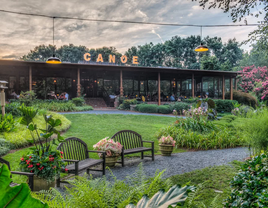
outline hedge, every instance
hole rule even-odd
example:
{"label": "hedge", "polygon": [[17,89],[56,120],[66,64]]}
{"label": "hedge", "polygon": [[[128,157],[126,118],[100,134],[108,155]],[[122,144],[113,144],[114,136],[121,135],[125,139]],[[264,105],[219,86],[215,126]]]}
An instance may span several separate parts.
{"label": "hedge", "polygon": [[164,114],[168,114],[172,112],[172,111],[169,105],[162,105],[158,106],[158,112]]}
{"label": "hedge", "polygon": [[235,100],[222,100],[218,99],[220,100],[214,100],[214,101],[216,105],[216,111],[219,112],[231,112],[234,107],[235,104],[237,104],[239,103]]}
{"label": "hedge", "polygon": [[[254,108],[256,107],[258,102],[256,98],[253,96],[251,94],[240,91],[238,91],[234,90],[233,93],[233,99],[237,101],[242,104],[244,104],[250,106]],[[230,92],[227,92],[225,96],[225,98],[230,99]]]}
{"label": "hedge", "polygon": [[158,105],[154,104],[140,104],[136,106],[136,110],[144,113],[158,113]]}

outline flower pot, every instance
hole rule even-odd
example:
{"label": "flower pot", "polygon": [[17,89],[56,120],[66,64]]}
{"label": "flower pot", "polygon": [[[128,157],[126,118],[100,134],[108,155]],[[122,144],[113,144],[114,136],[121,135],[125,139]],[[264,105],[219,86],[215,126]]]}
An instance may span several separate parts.
{"label": "flower pot", "polygon": [[159,150],[161,151],[161,155],[164,156],[171,156],[171,154],[173,150],[174,146],[173,148],[173,145],[163,144],[159,144]]}
{"label": "flower pot", "polygon": [[47,180],[40,178],[38,178],[35,174],[34,176],[33,187],[33,191],[48,190],[49,190],[50,187],[55,187],[55,180],[51,182],[48,182]]}
{"label": "flower pot", "polygon": [[117,161],[118,157],[118,156],[107,157],[106,155],[105,162],[106,166],[110,167],[114,167]]}

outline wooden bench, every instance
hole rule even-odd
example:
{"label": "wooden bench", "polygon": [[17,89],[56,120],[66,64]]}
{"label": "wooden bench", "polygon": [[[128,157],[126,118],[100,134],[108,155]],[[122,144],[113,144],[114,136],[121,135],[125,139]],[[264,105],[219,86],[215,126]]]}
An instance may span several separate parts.
{"label": "wooden bench", "polygon": [[[124,146],[123,147],[121,157],[121,161],[123,168],[124,166],[124,155],[136,153],[141,152],[141,159],[145,158],[144,157],[144,152],[149,151],[151,151],[152,155],[150,156],[145,156],[148,157],[152,157],[153,162],[154,160],[154,142],[152,141],[143,141],[141,135],[133,131],[129,130],[123,130],[118,132],[110,138],[119,143]],[[143,147],[143,143],[151,143],[151,148]]]}
{"label": "wooden bench", "polygon": [[[87,144],[80,139],[73,137],[65,139],[65,142],[59,144],[59,145],[56,150],[62,151],[63,155],[64,161],[66,161],[68,165],[65,167],[69,170],[66,172],[73,174],[78,175],[79,172],[86,169],[88,175],[90,170],[95,171],[102,171],[103,175],[105,175],[105,153],[104,151],[100,151],[88,150]],[[88,156],[90,152],[95,153],[101,153],[102,155],[102,159],[92,159]],[[102,170],[94,169],[89,168],[100,164],[102,164]],[[66,183],[65,181],[60,181],[60,177],[57,180],[57,187],[59,187],[61,182]]]}
{"label": "wooden bench", "polygon": [[[33,180],[34,176],[34,173],[25,172],[11,171],[11,174],[23,175],[28,176],[28,184],[31,190],[32,191],[33,191],[33,187],[34,179]],[[2,158],[0,158],[0,163],[3,163],[7,165],[10,171],[10,163]],[[11,187],[16,186],[19,184],[15,183],[12,182],[10,185]]]}

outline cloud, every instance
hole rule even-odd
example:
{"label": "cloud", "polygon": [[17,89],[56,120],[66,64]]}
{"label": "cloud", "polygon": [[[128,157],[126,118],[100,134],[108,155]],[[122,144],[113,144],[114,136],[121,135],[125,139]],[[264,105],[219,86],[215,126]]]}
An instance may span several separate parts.
{"label": "cloud", "polygon": [[[66,0],[60,3],[56,0],[39,1],[33,0],[0,0],[1,5],[1,9],[57,16],[75,17],[95,19],[103,19],[124,20],[146,22],[159,22],[189,24],[232,24],[231,18],[219,9],[203,10],[198,4],[198,2],[179,0],[164,1],[160,0],[107,0],[103,1],[93,0],[89,1],[79,0]],[[55,19],[55,43],[57,47],[65,44],[84,45],[89,48],[98,48],[104,46],[115,46],[119,52],[124,53],[129,47],[140,45],[151,42],[156,43],[163,42],[170,39],[176,35],[183,37],[194,35],[200,35],[200,29],[192,27],[176,27],[134,24],[116,23],[107,23],[101,22]],[[0,21],[1,25],[0,36],[0,58],[10,58],[19,57],[27,53],[37,45],[46,44],[44,45],[52,44],[52,19],[40,17],[27,16],[3,13],[0,12]],[[240,28],[203,28],[203,34],[205,35],[222,37],[225,41],[234,37],[239,41],[246,39],[248,33],[255,28],[242,27]],[[249,22],[256,19],[248,17]]]}

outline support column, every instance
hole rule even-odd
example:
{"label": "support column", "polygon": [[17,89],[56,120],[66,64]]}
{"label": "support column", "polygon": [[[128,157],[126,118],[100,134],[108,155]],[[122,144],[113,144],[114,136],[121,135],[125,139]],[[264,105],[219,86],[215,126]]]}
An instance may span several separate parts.
{"label": "support column", "polygon": [[123,77],[122,70],[120,70],[120,97],[123,97]]}
{"label": "support column", "polygon": [[225,78],[223,74],[222,81],[222,99],[225,100]]}
{"label": "support column", "polygon": [[80,78],[80,70],[78,67],[77,72],[77,96],[80,97],[81,95],[81,91]]}
{"label": "support column", "polygon": [[161,105],[161,94],[160,89],[161,91],[160,80],[161,82],[160,77],[160,72],[158,72],[158,105]]}
{"label": "support column", "polygon": [[30,65],[29,70],[29,91],[32,91],[32,68]]}
{"label": "support column", "polygon": [[195,88],[194,83],[195,85],[194,79],[194,75],[192,72],[192,96],[194,99],[195,95]]}
{"label": "support column", "polygon": [[4,118],[5,114],[5,94],[4,89],[1,89],[1,94],[0,92],[1,99],[1,103],[2,115]]}
{"label": "support column", "polygon": [[233,80],[234,79],[230,78],[230,99],[233,100]]}
{"label": "support column", "polygon": [[235,76],[235,90],[237,91],[238,80]]}

